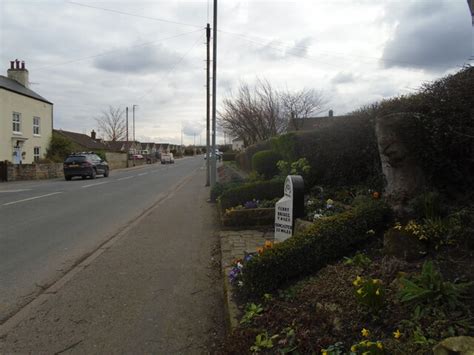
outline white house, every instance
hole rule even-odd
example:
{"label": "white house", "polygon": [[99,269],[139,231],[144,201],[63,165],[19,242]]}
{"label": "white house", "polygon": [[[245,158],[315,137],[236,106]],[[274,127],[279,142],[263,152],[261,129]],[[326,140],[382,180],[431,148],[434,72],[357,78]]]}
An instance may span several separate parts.
{"label": "white house", "polygon": [[235,151],[240,151],[244,149],[244,143],[243,139],[239,138],[235,138],[233,139],[232,140],[232,150]]}
{"label": "white house", "polygon": [[29,164],[44,158],[52,134],[53,126],[53,104],[29,88],[28,71],[25,67],[25,63],[17,60],[10,62],[10,68],[7,72],[7,77],[0,75],[0,161],[7,160],[15,164],[25,163]]}

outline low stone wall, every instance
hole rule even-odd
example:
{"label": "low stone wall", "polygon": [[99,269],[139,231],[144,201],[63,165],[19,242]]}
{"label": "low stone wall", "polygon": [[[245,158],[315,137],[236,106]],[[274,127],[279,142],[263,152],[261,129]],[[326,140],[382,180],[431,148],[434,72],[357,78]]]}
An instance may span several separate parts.
{"label": "low stone wall", "polygon": [[127,155],[126,153],[114,152],[105,152],[106,161],[108,162],[109,167],[111,170],[116,169],[126,168],[127,164]]}
{"label": "low stone wall", "polygon": [[29,164],[13,165],[9,165],[7,169],[8,171],[8,181],[36,180],[43,179],[48,179],[59,178],[64,177],[63,170],[63,163],[50,163],[48,164]]}

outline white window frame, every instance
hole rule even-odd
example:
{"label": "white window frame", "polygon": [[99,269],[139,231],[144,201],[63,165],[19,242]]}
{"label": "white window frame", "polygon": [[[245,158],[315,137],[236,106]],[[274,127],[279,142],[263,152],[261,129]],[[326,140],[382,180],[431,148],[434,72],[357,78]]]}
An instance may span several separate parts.
{"label": "white window frame", "polygon": [[[12,115],[12,130],[14,134],[22,134],[21,131],[21,113],[15,112],[13,112]],[[17,130],[14,128],[18,128]]]}
{"label": "white window frame", "polygon": [[[40,127],[41,120],[40,117],[34,116],[33,119],[33,132],[34,136],[40,136],[41,132]],[[37,122],[34,121],[38,120],[37,121]]]}
{"label": "white window frame", "polygon": [[33,157],[35,162],[38,162],[40,160],[41,156],[40,153],[41,155],[41,147],[34,147],[33,150]]}

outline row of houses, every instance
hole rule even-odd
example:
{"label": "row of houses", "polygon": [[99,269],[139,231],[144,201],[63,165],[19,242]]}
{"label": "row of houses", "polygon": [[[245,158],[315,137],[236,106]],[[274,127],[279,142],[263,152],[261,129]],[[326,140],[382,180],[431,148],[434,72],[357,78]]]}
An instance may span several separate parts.
{"label": "row of houses", "polygon": [[53,103],[29,88],[29,73],[23,61],[15,60],[10,62],[10,67],[7,71],[7,76],[0,75],[0,161],[9,161],[15,164],[28,164],[39,161],[45,157],[53,132],[70,140],[77,149],[106,151],[128,153],[132,155],[156,156],[164,152],[182,152],[184,147],[167,143],[159,143],[131,141],[122,141],[106,142],[96,137],[96,133],[92,131],[90,136],[85,134],[53,129]]}
{"label": "row of houses", "polygon": [[142,142],[136,141],[105,141],[96,137],[96,133],[93,129],[89,135],[62,130],[53,130],[55,134],[59,135],[74,143],[74,145],[79,150],[90,151],[104,151],[126,153],[130,155],[139,155],[157,157],[163,153],[175,152],[180,153],[184,152],[184,147],[178,145],[167,143]]}

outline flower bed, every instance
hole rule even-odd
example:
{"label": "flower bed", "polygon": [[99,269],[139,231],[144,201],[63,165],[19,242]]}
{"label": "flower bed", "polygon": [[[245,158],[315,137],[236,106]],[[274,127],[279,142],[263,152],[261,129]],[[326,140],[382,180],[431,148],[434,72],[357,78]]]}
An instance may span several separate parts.
{"label": "flower bed", "polygon": [[251,209],[229,209],[221,215],[221,221],[223,226],[241,227],[242,226],[257,226],[270,225],[274,223],[275,209],[273,208],[255,208]]}

